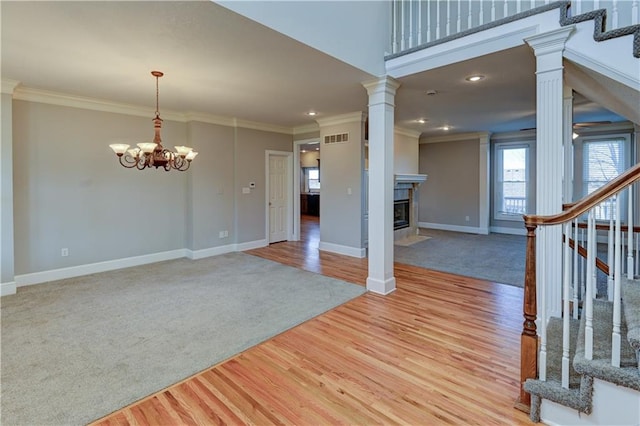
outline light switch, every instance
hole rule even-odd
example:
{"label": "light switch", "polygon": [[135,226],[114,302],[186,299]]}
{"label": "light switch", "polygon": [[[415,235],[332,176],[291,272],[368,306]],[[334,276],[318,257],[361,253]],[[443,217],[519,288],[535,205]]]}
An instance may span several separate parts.
{"label": "light switch", "polygon": [[245,194],[249,194],[250,192],[250,188],[246,187],[243,187],[242,189],[242,193]]}

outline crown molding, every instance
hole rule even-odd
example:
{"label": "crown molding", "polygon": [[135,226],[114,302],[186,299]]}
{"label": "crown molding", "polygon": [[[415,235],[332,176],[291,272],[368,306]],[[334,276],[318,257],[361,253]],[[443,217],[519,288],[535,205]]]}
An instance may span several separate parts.
{"label": "crown molding", "polygon": [[293,135],[293,128],[263,123],[256,122],[234,118],[235,123],[235,127],[264,131],[269,132],[285,134],[289,135]]}
{"label": "crown molding", "polygon": [[[22,86],[18,87],[19,81],[2,79],[2,93],[13,94],[14,99],[76,108],[144,117],[153,117],[156,109],[97,99],[26,87]],[[182,113],[163,109],[162,118],[166,120],[181,122],[195,121],[231,127],[239,127],[263,131],[294,135],[293,128],[245,120],[229,117],[218,116],[211,114],[192,112]]]}
{"label": "crown molding", "polygon": [[428,137],[424,138],[419,141],[420,144],[459,141],[471,140],[484,138],[488,138],[491,134],[488,132],[472,132],[468,133],[462,133],[440,136],[432,137]]}
{"label": "crown molding", "polygon": [[367,117],[367,113],[360,111],[355,112],[319,119],[316,120],[316,121],[320,127],[336,125],[348,123],[359,122],[364,122]]}
{"label": "crown molding", "polygon": [[293,135],[305,134],[306,133],[318,132],[319,130],[319,125],[316,121],[316,123],[308,124],[309,125],[300,126],[293,128]]}
{"label": "crown molding", "polygon": [[[145,107],[136,106],[75,95],[70,95],[57,92],[20,86],[14,93],[14,99],[83,109],[145,117],[153,117],[156,109]],[[162,115],[164,120],[179,121],[185,121],[184,114],[168,111],[163,111]]]}
{"label": "crown molding", "polygon": [[410,129],[402,128],[397,126],[395,127],[394,128],[394,133],[405,136],[419,139],[421,134],[421,132]]}
{"label": "crown molding", "polygon": [[13,95],[16,88],[20,83],[20,81],[9,79],[2,79],[1,82],[1,93],[4,94],[9,94]]}
{"label": "crown molding", "polygon": [[196,112],[186,112],[183,117],[183,121],[188,122],[194,121],[230,127],[234,127],[236,124],[234,119],[229,117],[217,116],[215,115]]}

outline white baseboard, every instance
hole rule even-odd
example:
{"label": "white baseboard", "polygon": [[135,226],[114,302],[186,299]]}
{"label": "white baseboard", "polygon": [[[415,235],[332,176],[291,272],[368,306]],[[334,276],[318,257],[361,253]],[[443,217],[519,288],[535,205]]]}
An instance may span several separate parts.
{"label": "white baseboard", "polygon": [[16,294],[17,288],[16,283],[17,282],[13,281],[12,282],[0,283],[0,297],[3,296],[9,295]]}
{"label": "white baseboard", "polygon": [[493,233],[507,234],[514,235],[519,235],[526,236],[527,232],[523,225],[522,229],[518,228],[500,227],[490,227],[490,231]]}
{"label": "white baseboard", "polygon": [[141,265],[180,258],[186,256],[186,249],[177,249],[175,250],[145,255],[88,264],[39,272],[14,276],[17,287],[42,283],[85,275]]}
{"label": "white baseboard", "polygon": [[235,244],[235,251],[242,251],[254,249],[268,246],[269,242],[265,239],[261,239],[263,240],[257,240],[243,243],[239,243]]}
{"label": "white baseboard", "polygon": [[424,222],[418,222],[418,226],[421,228],[435,229],[440,230],[459,232],[477,234],[488,234],[487,230],[479,227],[461,226],[457,225],[443,224]]}
{"label": "white baseboard", "polygon": [[364,258],[366,255],[366,248],[358,248],[347,246],[331,243],[320,241],[319,244],[319,250],[326,251],[343,255],[359,258]]}
{"label": "white baseboard", "polygon": [[186,255],[189,259],[196,260],[228,253],[236,251],[235,244],[231,244],[223,246],[213,247],[206,249],[196,250],[192,250],[186,249]]}
{"label": "white baseboard", "polygon": [[396,280],[394,276],[385,280],[380,280],[368,277],[366,281],[366,289],[374,293],[384,295],[388,295],[396,290]]}

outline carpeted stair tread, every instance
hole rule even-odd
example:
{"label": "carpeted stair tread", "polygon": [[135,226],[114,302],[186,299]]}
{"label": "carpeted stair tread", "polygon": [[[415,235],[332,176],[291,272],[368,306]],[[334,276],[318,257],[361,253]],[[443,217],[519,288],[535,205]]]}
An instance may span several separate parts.
{"label": "carpeted stair tread", "polygon": [[640,372],[637,367],[636,353],[624,337],[627,333],[626,323],[623,316],[621,323],[621,368],[613,367],[611,363],[611,336],[613,325],[612,317],[613,307],[612,302],[598,300],[594,300],[593,309],[593,339],[594,343],[592,360],[587,360],[584,355],[585,329],[586,320],[585,316],[581,319],[577,342],[576,353],[573,363],[574,369],[580,374],[590,376],[616,384],[640,391]]}
{"label": "carpeted stair tread", "polygon": [[[527,380],[524,385],[524,389],[531,394],[538,396],[575,409],[584,412],[590,405],[590,398],[587,402],[581,393],[581,376],[572,368],[570,368],[569,384],[569,389],[563,388],[561,384],[562,346],[562,339],[563,321],[559,318],[552,317],[549,321],[547,327],[547,380],[543,381],[531,379]],[[573,359],[576,349],[576,343],[580,320],[570,319],[570,348],[569,359]]]}
{"label": "carpeted stair tread", "polygon": [[623,315],[628,329],[627,334],[628,341],[635,351],[640,351],[640,281],[623,279],[621,283],[622,287],[622,303]]}

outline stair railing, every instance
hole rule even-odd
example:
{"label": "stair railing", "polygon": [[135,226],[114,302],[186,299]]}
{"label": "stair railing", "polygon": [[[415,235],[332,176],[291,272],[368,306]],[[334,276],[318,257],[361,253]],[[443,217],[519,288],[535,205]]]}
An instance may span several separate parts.
{"label": "stair railing", "polygon": [[[546,326],[548,319],[546,303],[549,292],[558,292],[562,298],[563,331],[562,344],[562,387],[569,388],[570,317],[578,318],[581,312],[585,319],[585,358],[593,359],[593,301],[597,294],[596,272],[599,268],[607,273],[608,298],[613,302],[612,354],[611,364],[615,367],[620,367],[621,279],[626,265],[626,275],[633,278],[635,270],[634,252],[638,253],[637,241],[634,249],[633,205],[632,199],[633,183],[640,180],[640,164],[636,164],[616,178],[579,201],[565,206],[563,212],[551,216],[525,215],[524,220],[527,233],[523,313],[524,319],[521,337],[521,389],[516,407],[528,412],[530,405],[530,396],[522,386],[527,379],[546,380],[546,357],[547,349]],[[546,283],[544,274],[537,278],[536,269],[544,271],[546,253],[541,253],[540,265],[536,265],[536,244],[545,247],[545,230],[552,226],[562,226],[564,235],[562,258],[561,288],[555,283]],[[627,253],[626,262],[623,262],[623,245],[621,217],[621,195],[626,191],[628,199],[628,217],[626,247]],[[609,266],[597,258],[598,229],[607,231]],[[596,211],[604,205],[610,206],[609,223],[596,222]],[[580,266],[578,261],[582,254],[586,254],[586,259]],[[586,223],[579,220],[586,215]],[[538,299],[541,305],[539,312],[537,304]],[[536,322],[540,325],[540,336]]]}
{"label": "stair railing", "polygon": [[392,27],[391,54],[398,54],[444,39],[456,37],[457,34],[471,32],[487,27],[497,21],[512,19],[533,9],[540,8],[545,9],[567,7],[567,17],[572,17],[602,9],[606,9],[606,32],[629,26],[638,24],[640,20],[639,0],[608,0],[592,1],[574,0],[563,3],[550,0],[427,0],[393,0],[391,5]]}

